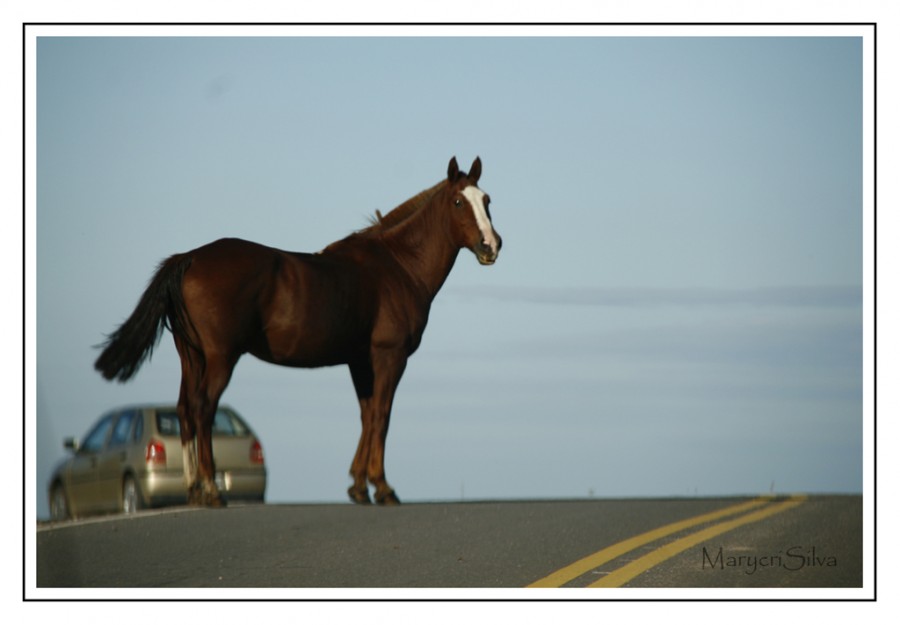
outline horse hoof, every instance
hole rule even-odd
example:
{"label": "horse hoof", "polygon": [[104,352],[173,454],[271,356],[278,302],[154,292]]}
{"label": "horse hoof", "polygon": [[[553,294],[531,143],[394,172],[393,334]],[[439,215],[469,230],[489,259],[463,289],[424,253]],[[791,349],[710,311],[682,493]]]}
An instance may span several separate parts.
{"label": "horse hoof", "polygon": [[376,500],[377,504],[382,505],[400,505],[401,502],[396,494],[393,490],[392,490],[380,495],[376,494]]}
{"label": "horse hoof", "polygon": [[358,504],[371,504],[371,500],[369,496],[368,489],[364,487],[362,488],[358,488],[352,485],[347,492],[352,502]]}
{"label": "horse hoof", "polygon": [[187,504],[190,506],[200,506],[204,505],[202,488],[198,485],[195,485],[188,489],[187,494]]}
{"label": "horse hoof", "polygon": [[209,495],[204,503],[206,507],[215,508],[223,508],[227,506],[226,501],[219,495]]}
{"label": "horse hoof", "polygon": [[201,505],[208,508],[223,508],[227,505],[225,500],[217,489],[203,490]]}
{"label": "horse hoof", "polygon": [[195,485],[188,490],[187,497],[187,502],[189,506],[216,508],[226,507],[227,503],[218,491],[207,491],[200,485]]}

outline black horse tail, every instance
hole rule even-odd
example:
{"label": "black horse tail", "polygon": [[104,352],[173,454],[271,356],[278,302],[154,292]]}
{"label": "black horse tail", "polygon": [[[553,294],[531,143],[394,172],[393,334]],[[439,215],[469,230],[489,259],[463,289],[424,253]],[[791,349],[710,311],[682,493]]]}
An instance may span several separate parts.
{"label": "black horse tail", "polygon": [[184,274],[191,263],[191,257],[187,255],[175,255],[162,262],[130,317],[114,332],[107,336],[107,340],[102,346],[103,350],[94,365],[104,378],[124,382],[133,377],[145,360],[149,358],[160,339],[165,327],[188,346],[189,350],[202,355],[191,337],[196,335],[186,310],[181,287]]}

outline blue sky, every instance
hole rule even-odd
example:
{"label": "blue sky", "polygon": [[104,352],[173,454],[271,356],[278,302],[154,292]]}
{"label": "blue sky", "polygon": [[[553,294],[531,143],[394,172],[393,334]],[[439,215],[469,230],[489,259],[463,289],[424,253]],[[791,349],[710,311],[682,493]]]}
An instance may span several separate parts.
{"label": "blue sky", "polygon": [[[403,500],[713,495],[765,492],[858,492],[862,491],[863,357],[863,42],[857,37],[598,37],[517,37],[39,38],[37,45],[37,397],[36,458],[38,516],[46,514],[45,484],[65,436],[83,434],[100,413],[120,403],[175,401],[180,368],[168,334],[133,382],[107,384],[92,368],[96,345],[130,313],[159,259],[227,235],[294,250],[316,251],[441,179],[453,154],[466,166],[480,154],[494,223],[505,244],[496,266],[484,268],[465,250],[436,300],[425,337],[398,390],[387,448],[387,475]],[[270,470],[269,501],[344,501],[360,423],[347,369],[297,370],[280,368],[244,358],[223,398],[246,416],[262,438]]]}

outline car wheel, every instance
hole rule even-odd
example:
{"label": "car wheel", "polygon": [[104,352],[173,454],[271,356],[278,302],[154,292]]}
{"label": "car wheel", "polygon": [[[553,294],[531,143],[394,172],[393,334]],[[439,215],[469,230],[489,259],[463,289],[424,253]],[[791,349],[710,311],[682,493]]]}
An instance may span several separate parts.
{"label": "car wheel", "polygon": [[133,477],[127,476],[123,483],[123,506],[122,511],[126,514],[133,514],[142,508],[140,492],[137,483]]}
{"label": "car wheel", "polygon": [[52,521],[63,521],[70,518],[67,500],[65,490],[61,484],[56,484],[51,491],[50,500],[50,513]]}

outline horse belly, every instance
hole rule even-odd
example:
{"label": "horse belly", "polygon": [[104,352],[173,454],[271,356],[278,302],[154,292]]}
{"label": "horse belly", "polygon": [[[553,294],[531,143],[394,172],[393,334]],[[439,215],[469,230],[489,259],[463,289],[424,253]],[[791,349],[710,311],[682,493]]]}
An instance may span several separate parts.
{"label": "horse belly", "polygon": [[370,331],[366,322],[365,307],[360,300],[359,291],[335,276],[320,275],[320,271],[305,270],[298,273],[289,271],[282,273],[277,293],[260,312],[262,319],[262,337],[250,352],[261,359],[280,365],[300,367],[318,367],[349,363],[368,350]]}
{"label": "horse belly", "polygon": [[361,339],[340,332],[330,331],[324,326],[302,325],[295,327],[270,327],[265,330],[263,344],[253,346],[250,350],[251,354],[265,361],[284,366],[311,368],[345,364],[356,358],[361,349]]}

